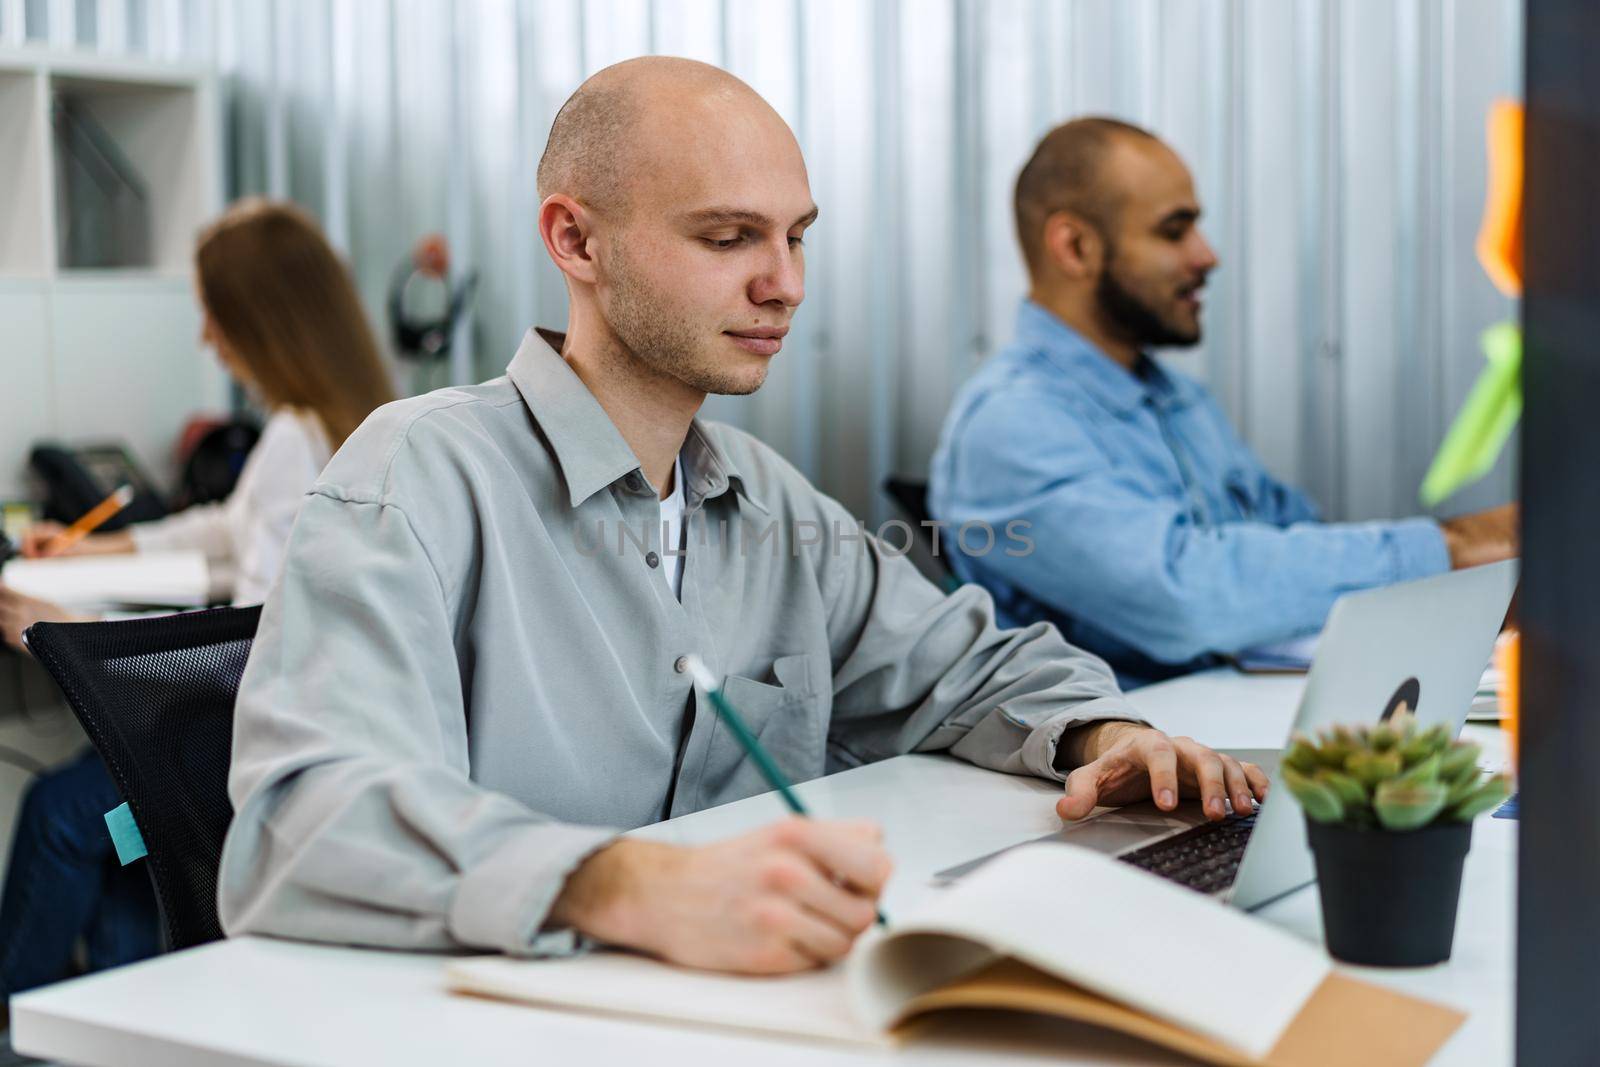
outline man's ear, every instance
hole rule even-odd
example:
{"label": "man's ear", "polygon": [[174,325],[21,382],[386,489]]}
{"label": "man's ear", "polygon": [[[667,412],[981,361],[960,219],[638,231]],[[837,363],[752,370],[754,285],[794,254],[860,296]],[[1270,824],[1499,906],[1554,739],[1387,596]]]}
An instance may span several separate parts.
{"label": "man's ear", "polygon": [[1068,211],[1057,211],[1048,216],[1044,224],[1042,236],[1042,250],[1047,261],[1069,278],[1077,280],[1097,276],[1103,267],[1105,249],[1103,240],[1097,229],[1080,216]]}
{"label": "man's ear", "polygon": [[541,205],[538,220],[540,236],[554,264],[572,280],[594,285],[597,278],[595,263],[590,247],[593,230],[593,219],[585,207],[570,196],[557,193],[546,198]]}

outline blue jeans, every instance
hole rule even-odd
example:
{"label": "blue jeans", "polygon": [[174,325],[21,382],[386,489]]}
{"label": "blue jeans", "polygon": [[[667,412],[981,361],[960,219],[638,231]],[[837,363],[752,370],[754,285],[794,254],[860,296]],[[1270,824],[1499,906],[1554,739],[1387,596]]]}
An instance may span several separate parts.
{"label": "blue jeans", "polygon": [[98,754],[89,749],[75,760],[41,776],[27,790],[19,815],[0,910],[0,996],[6,996],[71,976],[73,950],[80,936],[84,940],[90,971],[120,965],[153,956],[160,950],[159,917],[145,865],[120,866],[103,815],[123,802]]}

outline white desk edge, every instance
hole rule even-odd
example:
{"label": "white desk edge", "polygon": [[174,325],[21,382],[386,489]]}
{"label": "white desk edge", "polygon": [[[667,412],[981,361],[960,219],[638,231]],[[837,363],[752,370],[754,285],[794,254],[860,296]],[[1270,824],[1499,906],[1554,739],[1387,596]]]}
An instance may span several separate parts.
{"label": "white desk edge", "polygon": [[[521,1063],[531,1047],[544,1059],[634,1063],[647,1055],[656,1067],[758,1057],[766,1064],[881,1063],[882,1056],[851,1049],[524,1007],[448,995],[442,988],[442,958],[245,938],[206,946],[20,995],[11,1002],[17,1050],[73,1063],[184,1066],[188,1064],[310,1065],[381,1062],[398,1067],[442,1062]],[[890,915],[926,890],[928,875],[955,862],[1057,830],[1051,782],[993,774],[945,757],[910,756],[806,783],[799,789],[819,817],[867,815],[880,819],[898,868],[882,902]],[[1439,967],[1404,971],[1360,970],[1365,977],[1467,1010],[1470,1019],[1435,1060],[1439,1065],[1512,1062],[1515,822],[1485,818],[1477,823],[1465,877],[1453,960]],[[1137,691],[1131,696],[1148,718],[1174,734],[1187,734],[1221,747],[1274,747],[1282,741],[1303,681],[1296,677],[1248,677],[1218,670]],[[1169,1060],[1126,1039],[1013,1019],[932,1038],[915,1049],[916,1063],[1131,1063]],[[784,814],[775,797],[768,794],[635,831],[651,838],[690,842],[723,838]],[[1262,910],[1261,916],[1313,941],[1321,940],[1316,891],[1308,887]],[[1504,758],[1503,734],[1493,727],[1468,727],[1490,758]],[[1209,980],[1238,979],[1223,971]]]}

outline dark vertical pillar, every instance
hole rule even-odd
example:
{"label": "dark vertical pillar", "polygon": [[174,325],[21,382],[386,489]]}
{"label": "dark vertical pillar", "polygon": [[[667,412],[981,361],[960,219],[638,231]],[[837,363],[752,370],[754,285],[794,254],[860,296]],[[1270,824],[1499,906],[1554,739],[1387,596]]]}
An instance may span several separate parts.
{"label": "dark vertical pillar", "polygon": [[1520,611],[1524,630],[1517,985],[1517,1062],[1532,1067],[1593,1063],[1600,1054],[1600,749],[1600,60],[1600,4],[1593,0],[1527,0],[1525,5],[1527,106],[1525,248],[1525,407],[1521,480],[1524,509],[1524,564]]}

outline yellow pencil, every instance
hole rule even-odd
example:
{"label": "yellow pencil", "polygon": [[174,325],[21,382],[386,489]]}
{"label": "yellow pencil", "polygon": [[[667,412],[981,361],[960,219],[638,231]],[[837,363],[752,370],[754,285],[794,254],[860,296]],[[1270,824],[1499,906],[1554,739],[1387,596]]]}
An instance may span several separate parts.
{"label": "yellow pencil", "polygon": [[51,556],[59,554],[72,546],[119,513],[131,503],[136,495],[131,485],[124,485],[116,490],[43,546],[42,555]]}

